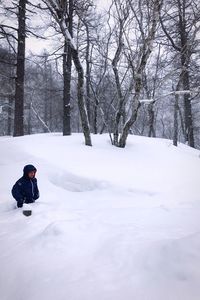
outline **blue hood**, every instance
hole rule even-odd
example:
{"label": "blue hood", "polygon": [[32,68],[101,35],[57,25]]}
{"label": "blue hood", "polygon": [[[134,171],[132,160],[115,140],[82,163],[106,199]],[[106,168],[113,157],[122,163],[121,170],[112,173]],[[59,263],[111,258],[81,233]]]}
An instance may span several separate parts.
{"label": "blue hood", "polygon": [[26,165],[23,170],[24,176],[24,177],[28,177],[28,173],[34,171],[36,172],[37,170],[34,166],[30,164],[31,165]]}

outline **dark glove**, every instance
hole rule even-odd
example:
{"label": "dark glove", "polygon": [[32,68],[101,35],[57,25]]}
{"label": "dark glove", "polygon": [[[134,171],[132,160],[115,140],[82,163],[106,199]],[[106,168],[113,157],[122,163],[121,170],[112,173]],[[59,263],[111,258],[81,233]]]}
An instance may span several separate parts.
{"label": "dark glove", "polygon": [[23,203],[24,203],[23,199],[21,199],[17,201],[17,206],[18,208],[23,207]]}

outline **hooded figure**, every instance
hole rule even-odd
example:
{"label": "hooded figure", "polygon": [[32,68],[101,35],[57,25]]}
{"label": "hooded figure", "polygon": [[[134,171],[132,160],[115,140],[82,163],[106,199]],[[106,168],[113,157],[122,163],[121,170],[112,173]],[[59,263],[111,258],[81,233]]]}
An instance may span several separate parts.
{"label": "hooded figure", "polygon": [[26,165],[24,168],[23,173],[24,171],[23,177],[20,178],[15,184],[12,189],[12,194],[15,199],[17,202],[17,207],[22,207],[24,203],[32,203],[39,198],[39,192],[37,184],[37,180],[35,177],[37,170],[33,165]]}

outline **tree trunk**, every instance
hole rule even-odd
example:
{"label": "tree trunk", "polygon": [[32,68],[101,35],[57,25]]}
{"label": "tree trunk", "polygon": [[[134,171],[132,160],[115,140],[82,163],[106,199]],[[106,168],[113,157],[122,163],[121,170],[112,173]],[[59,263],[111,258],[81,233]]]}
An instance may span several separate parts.
{"label": "tree trunk", "polygon": [[18,12],[18,39],[17,60],[17,69],[16,73],[15,90],[15,104],[14,125],[14,136],[23,136],[24,134],[24,86],[25,64],[25,38],[26,32],[25,34],[26,26],[26,6],[27,0],[21,0],[19,1]]}
{"label": "tree trunk", "polygon": [[69,45],[65,42],[63,58],[63,74],[64,80],[63,99],[63,134],[64,136],[71,135],[71,110],[70,106],[71,94],[71,70],[72,62],[71,53],[71,49]]}
{"label": "tree trunk", "polygon": [[[14,99],[13,95],[14,87],[14,81],[13,81],[15,70],[13,67],[12,63],[10,66],[9,64],[9,84],[11,92],[11,95],[9,95],[8,100],[8,120],[7,129],[7,133],[10,137],[13,133],[13,121],[14,103]],[[10,46],[9,49],[9,60],[12,56],[12,54]]]}
{"label": "tree trunk", "polygon": [[185,136],[185,129],[184,118],[182,114],[182,112],[180,106],[178,106],[178,110],[180,121],[181,128],[183,136]]}
{"label": "tree trunk", "polygon": [[32,116],[31,111],[31,104],[29,104],[28,107],[28,124],[27,128],[28,126],[27,131],[28,135],[31,135],[32,131],[31,120],[31,114]]}
{"label": "tree trunk", "polygon": [[87,24],[85,24],[86,28],[87,39],[86,52],[86,102],[87,112],[88,116],[89,124],[91,124],[91,112],[90,97],[91,99],[90,90],[90,44],[89,29]]}
{"label": "tree trunk", "polygon": [[[188,145],[192,147],[195,147],[194,141],[193,126],[192,108],[191,105],[190,94],[184,94],[184,107],[185,125],[185,134],[186,142],[188,142]],[[188,90],[190,89],[189,78],[189,74],[186,67],[185,69],[184,69],[184,70],[182,82],[183,84],[183,88],[184,90]]]}
{"label": "tree trunk", "polygon": [[173,145],[176,146],[178,145],[178,105],[179,95],[175,94],[174,112],[174,126],[173,130],[174,128],[173,137]]}
{"label": "tree trunk", "polygon": [[72,55],[73,59],[78,75],[78,88],[77,86],[78,92],[78,103],[82,126],[85,139],[85,144],[89,146],[92,146],[89,123],[88,119],[87,112],[85,105],[84,96],[84,72],[78,55],[78,51],[75,49],[71,49],[72,51]]}
{"label": "tree trunk", "polygon": [[123,96],[121,86],[117,65],[120,59],[121,51],[122,53],[123,43],[122,37],[123,29],[123,23],[120,19],[120,28],[118,46],[115,55],[112,61],[112,67],[114,74],[115,78],[116,90],[117,88],[118,107],[115,115],[114,126],[114,135],[113,133],[114,139],[113,139],[115,147],[116,146],[118,146],[119,140],[119,126],[122,115],[123,117],[124,102],[125,98]]}
{"label": "tree trunk", "polygon": [[98,110],[98,104],[100,104],[96,101],[95,100],[94,111],[94,126],[93,124],[94,128],[94,134],[97,134],[98,133],[97,122],[97,118],[98,114],[97,116]]}
{"label": "tree trunk", "polygon": [[138,112],[138,111],[140,107],[139,97],[140,93],[139,94],[138,93],[134,99],[135,105],[135,106],[132,112],[132,114],[131,116],[125,124],[119,142],[119,147],[124,148],[126,145],[126,141],[131,127],[135,122],[137,118]]}
{"label": "tree trunk", "polygon": [[[184,0],[182,4],[178,1],[179,9],[179,28],[180,32],[181,48],[181,58],[182,76],[182,80],[183,90],[190,90],[190,80],[189,67],[191,56],[190,46],[190,42],[188,39],[188,35],[186,27],[186,21],[187,23],[186,16],[186,3]],[[185,129],[185,138],[188,143],[189,146],[194,147],[193,121],[192,112],[192,110],[190,98],[190,94],[184,94],[184,107]]]}
{"label": "tree trunk", "polygon": [[[71,108],[70,104],[71,100],[71,79],[72,59],[71,46],[65,41],[64,49],[63,62],[63,76],[64,80],[63,99],[63,134],[64,136],[71,135]],[[72,38],[73,36],[73,0],[69,0],[68,13],[68,29],[71,36]]]}
{"label": "tree trunk", "polygon": [[7,135],[10,135],[8,136],[12,135],[12,117],[13,101],[13,96],[11,95],[9,95],[8,102],[8,116],[7,131]]}
{"label": "tree trunk", "polygon": [[148,137],[154,137],[156,136],[154,126],[154,117],[155,119],[154,110],[154,101],[152,104],[151,102],[148,106],[148,112],[149,122],[149,126]]}
{"label": "tree trunk", "polygon": [[54,82],[52,71],[52,67],[50,63],[49,70],[50,77],[49,81],[50,79],[50,83],[49,100],[49,128],[52,133],[53,131],[53,118],[54,120],[53,115],[53,105],[56,100],[56,97],[54,93],[53,92],[54,85],[53,80]]}
{"label": "tree trunk", "polygon": [[[44,97],[44,120],[45,124],[48,124],[49,114],[48,115],[49,109],[49,101],[48,84],[48,76],[47,59],[47,54],[45,54],[44,69],[44,82],[45,86]],[[46,127],[44,127],[44,133],[47,133],[48,131]]]}

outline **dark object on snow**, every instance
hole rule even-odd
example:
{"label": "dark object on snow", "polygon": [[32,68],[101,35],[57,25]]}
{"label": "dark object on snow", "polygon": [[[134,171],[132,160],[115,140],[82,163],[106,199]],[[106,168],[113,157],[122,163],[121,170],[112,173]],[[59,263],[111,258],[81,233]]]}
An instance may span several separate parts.
{"label": "dark object on snow", "polygon": [[32,214],[32,210],[23,210],[23,214],[28,217],[29,216],[33,215]]}
{"label": "dark object on snow", "polygon": [[29,173],[31,172],[35,172],[37,171],[35,167],[32,165],[28,165],[26,166],[25,166],[23,171],[24,171],[23,177],[20,178],[15,184],[12,189],[12,194],[16,201],[17,201],[17,205],[18,207],[22,207],[24,203],[32,203],[39,198],[39,192],[37,184],[37,180],[35,177],[31,178],[29,177]]}

